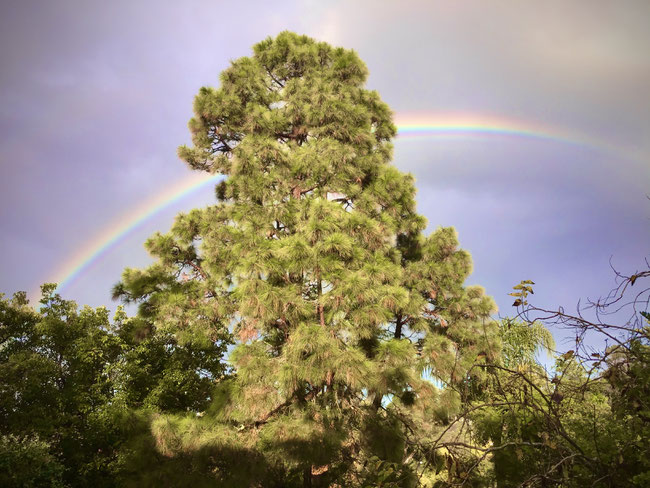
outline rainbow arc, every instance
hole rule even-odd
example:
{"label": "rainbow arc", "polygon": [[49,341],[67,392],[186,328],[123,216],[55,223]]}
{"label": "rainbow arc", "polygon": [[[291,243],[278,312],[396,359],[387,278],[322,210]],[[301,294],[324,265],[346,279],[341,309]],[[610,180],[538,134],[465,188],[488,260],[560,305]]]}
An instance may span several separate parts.
{"label": "rainbow arc", "polygon": [[484,115],[453,113],[446,114],[400,113],[395,116],[395,122],[398,128],[398,140],[404,141],[422,139],[454,139],[472,137],[497,137],[540,140],[573,146],[578,146],[604,152],[621,153],[618,148],[606,144],[599,140],[559,127],[552,127],[530,122],[523,121],[512,118],[506,118]]}
{"label": "rainbow arc", "polygon": [[[584,147],[607,152],[620,152],[616,148],[605,145],[601,142],[563,129],[548,127],[518,120],[468,114],[413,114],[401,113],[396,115],[395,120],[398,130],[397,142],[414,139],[432,138],[437,139],[466,137],[470,136],[528,138]],[[81,247],[73,252],[67,260],[50,275],[50,281],[59,282],[59,291],[63,290],[136,229],[171,205],[211,184],[215,184],[223,178],[221,175],[200,175],[193,173],[186,178],[144,201],[136,208],[117,218]]]}

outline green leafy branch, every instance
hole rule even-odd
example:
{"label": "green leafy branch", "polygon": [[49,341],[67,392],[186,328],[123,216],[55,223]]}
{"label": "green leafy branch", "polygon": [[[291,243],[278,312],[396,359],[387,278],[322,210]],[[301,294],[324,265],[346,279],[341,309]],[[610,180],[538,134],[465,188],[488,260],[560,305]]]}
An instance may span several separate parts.
{"label": "green leafy branch", "polygon": [[523,280],[518,284],[513,287],[515,291],[507,295],[515,297],[515,300],[513,304],[514,307],[518,307],[524,305],[528,305],[527,298],[529,294],[535,294],[531,285],[536,284],[531,280]]}

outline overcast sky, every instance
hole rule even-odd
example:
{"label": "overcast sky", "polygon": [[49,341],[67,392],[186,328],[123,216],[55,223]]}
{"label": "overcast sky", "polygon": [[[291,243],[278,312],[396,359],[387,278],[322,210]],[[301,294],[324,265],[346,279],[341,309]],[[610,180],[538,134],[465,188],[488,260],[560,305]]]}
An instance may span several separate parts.
{"label": "overcast sky", "polygon": [[[498,302],[502,315],[512,314],[510,288],[524,278],[536,281],[536,303],[549,307],[574,307],[579,298],[607,293],[614,280],[608,261],[625,274],[644,267],[650,244],[650,1],[394,1],[302,2],[42,1],[8,0],[0,8],[0,293],[35,289],[114,220],[188,175],[189,170],[176,157],[176,146],[190,141],[187,128],[193,97],[203,85],[217,85],[219,73],[238,57],[250,55],[252,44],[287,29],[357,51],[370,70],[369,88],[376,89],[397,115],[416,112],[433,116],[452,112],[477,117],[515,119],[600,141],[610,151],[548,140],[483,135],[396,141],[394,164],[416,176],[419,212],[428,218],[430,231],[440,225],[457,227],[462,247],[472,252],[475,270],[468,283],[483,285]],[[63,290],[65,296],[83,304],[116,306],[108,297],[123,268],[142,266],[149,262],[142,245],[149,233],[169,230],[174,214],[213,201],[209,187],[178,202],[133,232]]]}

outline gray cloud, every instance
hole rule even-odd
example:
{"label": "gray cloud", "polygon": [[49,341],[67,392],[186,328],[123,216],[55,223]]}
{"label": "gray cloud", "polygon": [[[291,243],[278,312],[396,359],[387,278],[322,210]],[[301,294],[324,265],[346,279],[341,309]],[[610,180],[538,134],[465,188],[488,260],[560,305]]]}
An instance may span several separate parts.
{"label": "gray cloud", "polygon": [[[621,148],[619,155],[555,143],[512,138],[484,138],[449,141],[431,140],[396,142],[395,165],[417,176],[419,210],[428,217],[431,226],[456,225],[462,243],[475,257],[475,272],[470,281],[484,284],[507,313],[509,287],[522,279],[535,278],[546,305],[571,305],[581,296],[605,291],[611,282],[608,261],[610,254],[622,268],[634,268],[648,254],[650,203],[645,197],[650,191],[650,57],[650,3],[643,1],[505,2],[365,2],[248,2],[237,6],[214,2],[5,2],[0,13],[0,63],[0,225],[2,240],[0,291],[30,288],[108,223],[189,173],[175,156],[176,146],[189,140],[186,125],[195,93],[201,85],[214,84],[231,59],[250,54],[253,43],[287,28],[356,50],[371,69],[370,84],[395,111],[454,111],[510,117],[574,131]],[[136,234],[69,290],[82,302],[107,303],[109,289],[122,266],[143,264],[142,235]],[[150,228],[168,229],[173,212],[196,202],[187,200],[152,221]]]}

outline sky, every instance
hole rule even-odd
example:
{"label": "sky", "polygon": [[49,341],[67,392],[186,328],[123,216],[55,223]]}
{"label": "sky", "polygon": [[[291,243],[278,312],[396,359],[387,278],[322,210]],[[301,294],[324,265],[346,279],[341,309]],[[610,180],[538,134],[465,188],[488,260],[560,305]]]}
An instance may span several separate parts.
{"label": "sky", "polygon": [[[107,243],[112,230],[129,225],[141,210],[160,203],[192,175],[176,155],[177,146],[191,142],[187,128],[193,99],[201,86],[217,86],[219,73],[234,59],[250,55],[253,44],[287,29],[356,51],[369,67],[368,88],[377,90],[399,121],[503,121],[511,126],[534,128],[557,137],[529,137],[477,131],[395,140],[394,165],[416,176],[418,211],[429,220],[428,233],[439,226],[455,226],[462,247],[472,254],[475,268],[467,283],[481,285],[495,298],[501,315],[513,315],[511,287],[523,279],[535,280],[535,303],[543,307],[575,309],[578,300],[605,294],[615,284],[611,266],[627,275],[646,267],[650,244],[650,1],[633,1],[369,1],[231,2],[209,1],[59,1],[6,0],[0,10],[0,293],[27,290],[33,300],[40,283],[65,280],[88,252]],[[176,213],[214,202],[211,184],[177,199],[121,237],[65,284],[62,295],[83,305],[116,307],[109,292],[125,267],[142,267],[151,262],[142,245],[151,233],[168,231]]]}

